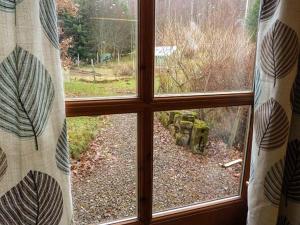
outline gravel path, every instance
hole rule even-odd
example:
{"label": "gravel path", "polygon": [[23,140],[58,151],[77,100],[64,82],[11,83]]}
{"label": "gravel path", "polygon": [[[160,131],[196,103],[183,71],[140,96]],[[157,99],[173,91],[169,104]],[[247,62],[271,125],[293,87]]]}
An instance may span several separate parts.
{"label": "gravel path", "polygon": [[[114,115],[108,117],[109,123],[99,133],[96,139],[91,143],[89,152],[83,156],[81,162],[74,162],[73,167],[73,194],[75,217],[76,224],[81,225],[92,225],[118,219],[135,216],[136,214],[136,139],[136,115]],[[220,164],[234,160],[243,156],[240,152],[226,149],[226,146],[220,141],[210,140],[208,155],[205,157],[192,154],[189,150],[175,145],[174,140],[166,129],[161,126],[159,122],[155,121],[154,148],[154,212],[158,212],[164,210],[192,204],[200,202],[232,196],[238,194],[239,188],[241,166],[237,165],[228,169],[221,168]]]}

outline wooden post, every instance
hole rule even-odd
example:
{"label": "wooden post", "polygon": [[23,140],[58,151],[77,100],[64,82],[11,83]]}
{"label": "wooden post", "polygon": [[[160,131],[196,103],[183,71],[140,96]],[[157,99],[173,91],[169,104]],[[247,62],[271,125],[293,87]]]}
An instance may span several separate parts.
{"label": "wooden post", "polygon": [[236,118],[233,125],[231,134],[229,138],[228,145],[231,148],[233,145],[235,141],[236,137],[237,134],[239,129],[241,118],[243,114],[243,110],[242,107],[238,107],[238,110]]}
{"label": "wooden post", "polygon": [[80,66],[80,57],[78,52],[77,59],[77,65],[79,69]]}
{"label": "wooden post", "polygon": [[94,65],[94,61],[92,58],[91,61],[92,71],[93,69],[92,73],[93,71],[93,80],[95,84],[96,81],[96,75]]}

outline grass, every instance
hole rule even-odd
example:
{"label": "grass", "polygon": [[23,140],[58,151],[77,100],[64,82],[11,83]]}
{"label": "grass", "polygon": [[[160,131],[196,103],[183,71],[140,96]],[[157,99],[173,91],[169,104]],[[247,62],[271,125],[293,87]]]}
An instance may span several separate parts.
{"label": "grass", "polygon": [[76,80],[72,80],[69,82],[65,82],[65,92],[67,97],[97,97],[114,96],[131,95],[136,94],[136,80],[132,78],[128,78],[128,79],[117,80],[113,81],[109,81],[97,82],[98,83],[80,81]]}
{"label": "grass", "polygon": [[73,159],[79,159],[81,154],[87,150],[90,142],[95,138],[97,134],[99,129],[103,126],[105,122],[103,117],[78,117],[74,118],[69,118],[67,119],[68,129],[68,136],[69,142],[70,154]]}

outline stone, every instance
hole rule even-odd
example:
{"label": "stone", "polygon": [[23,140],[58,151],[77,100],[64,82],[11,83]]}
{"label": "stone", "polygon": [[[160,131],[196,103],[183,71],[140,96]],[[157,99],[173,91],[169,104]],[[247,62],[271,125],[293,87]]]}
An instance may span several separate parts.
{"label": "stone", "polygon": [[182,121],[184,120],[180,121],[180,127],[182,130],[186,130],[184,129],[192,131],[194,124],[193,122],[187,121]]}
{"label": "stone", "polygon": [[168,127],[170,133],[174,138],[176,134],[175,126],[172,124],[171,123]]}
{"label": "stone", "polygon": [[166,128],[167,128],[170,123],[169,122],[169,114],[166,112],[161,112],[159,118],[160,121],[162,125]]}
{"label": "stone", "polygon": [[174,123],[175,115],[181,115],[181,113],[177,111],[170,111],[169,114],[169,123],[172,124]]}
{"label": "stone", "polygon": [[188,146],[189,144],[190,135],[188,134],[177,133],[175,139],[176,137],[176,145],[183,146]]}
{"label": "stone", "polygon": [[182,115],[180,114],[176,114],[174,117],[174,124],[176,133],[180,132],[180,123],[182,119]]}
{"label": "stone", "polygon": [[188,121],[194,123],[195,119],[195,115],[192,113],[184,113],[182,116],[182,120],[184,121]]}
{"label": "stone", "polygon": [[206,147],[208,141],[209,129],[209,128],[206,122],[196,119],[194,123],[194,124],[190,140],[190,147],[193,153],[198,154],[206,155],[207,154]]}

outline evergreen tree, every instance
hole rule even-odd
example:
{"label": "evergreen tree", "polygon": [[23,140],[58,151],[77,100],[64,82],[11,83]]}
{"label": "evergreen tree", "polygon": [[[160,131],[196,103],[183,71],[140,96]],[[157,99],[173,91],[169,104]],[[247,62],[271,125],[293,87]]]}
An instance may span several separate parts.
{"label": "evergreen tree", "polygon": [[132,51],[131,46],[132,46],[131,39],[135,34],[135,26],[134,22],[123,20],[109,20],[109,18],[122,19],[132,19],[129,14],[128,1],[126,0],[74,0],[79,7],[78,13],[74,16],[66,12],[62,13],[61,18],[63,22],[64,32],[63,32],[66,37],[73,37],[73,45],[69,49],[69,53],[73,60],[76,60],[78,53],[82,60],[89,61],[92,59],[96,59],[98,53],[100,54],[105,52],[110,53],[116,58],[117,57],[117,53],[122,54],[130,53]]}

